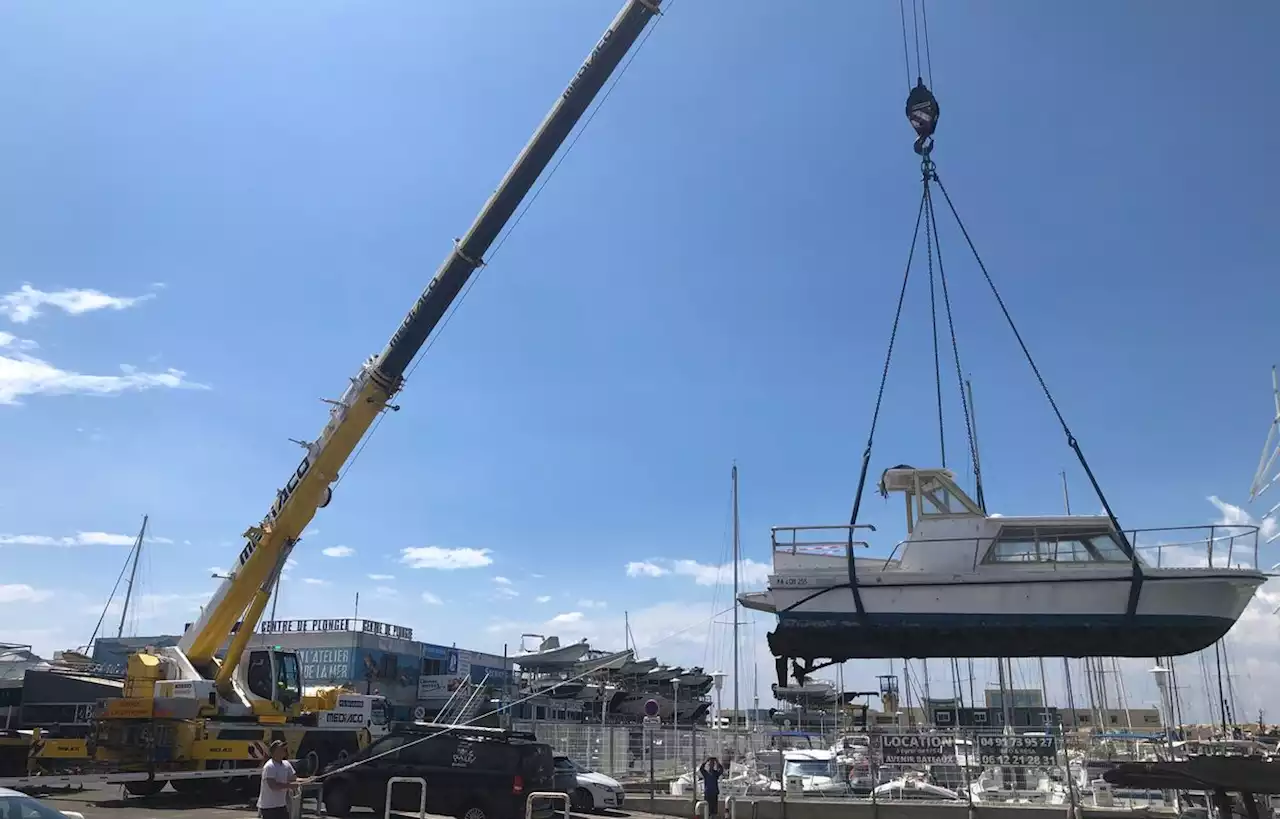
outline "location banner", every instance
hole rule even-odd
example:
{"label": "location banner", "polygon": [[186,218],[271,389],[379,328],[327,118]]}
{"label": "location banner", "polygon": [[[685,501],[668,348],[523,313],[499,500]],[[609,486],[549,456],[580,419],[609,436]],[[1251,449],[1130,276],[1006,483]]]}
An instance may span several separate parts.
{"label": "location banner", "polygon": [[1051,736],[1021,735],[998,735],[984,734],[977,737],[978,764],[985,766],[1015,766],[1046,767],[1055,765],[1057,761],[1056,738]]}
{"label": "location banner", "polygon": [[880,736],[881,756],[880,763],[884,765],[922,765],[952,763],[956,762],[954,739],[951,735],[931,733],[906,733],[902,734],[888,734]]}

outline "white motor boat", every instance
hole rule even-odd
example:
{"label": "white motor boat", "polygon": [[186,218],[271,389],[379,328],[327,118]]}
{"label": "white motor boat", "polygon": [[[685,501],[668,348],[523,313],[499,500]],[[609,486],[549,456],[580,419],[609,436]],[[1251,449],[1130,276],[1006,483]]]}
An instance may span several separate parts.
{"label": "white motor boat", "polygon": [[573,666],[572,673],[576,675],[591,675],[612,672],[618,672],[634,659],[631,649],[618,652],[587,651],[584,659]]}
{"label": "white motor boat", "polygon": [[838,701],[839,695],[834,684],[827,680],[808,680],[804,685],[796,685],[782,686],[775,683],[772,687],[775,699],[800,705],[818,706],[825,705],[835,705]]}
{"label": "white motor boat", "polygon": [[[512,659],[521,669],[527,671],[536,671],[558,669],[568,669],[581,661],[590,649],[585,639],[573,644],[561,646],[558,636],[550,636],[541,640],[539,647],[536,651],[518,653]],[[541,635],[524,635],[535,637],[541,637]]]}
{"label": "white motor boat", "polygon": [[[1139,657],[1185,655],[1212,645],[1232,627],[1267,576],[1256,568],[1257,528],[1250,526],[1199,527],[1208,537],[1193,541],[1185,530],[1119,532],[1110,516],[1005,517],[987,514],[957,486],[951,471],[900,466],[885,471],[880,483],[881,494],[898,493],[905,497],[908,536],[887,559],[855,557],[854,527],[781,527],[773,529],[773,569],[766,591],[739,595],[744,607],[777,615],[777,629],[768,636],[784,686],[786,659],[811,661],[797,671],[801,685],[817,659],[840,661],[852,658],[990,656],[1112,656]],[[1199,568],[1169,567],[1159,558],[1176,554],[1181,567],[1191,546],[1209,549],[1208,565]],[[1151,542],[1157,564],[1146,559],[1138,538]],[[826,540],[801,540],[828,529]],[[1171,547],[1170,538],[1184,542]]]}

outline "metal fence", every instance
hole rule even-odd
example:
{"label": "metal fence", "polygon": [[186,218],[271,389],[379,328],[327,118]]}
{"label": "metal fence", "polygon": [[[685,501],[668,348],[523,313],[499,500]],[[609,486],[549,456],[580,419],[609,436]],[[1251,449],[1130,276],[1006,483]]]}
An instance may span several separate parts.
{"label": "metal fence", "polygon": [[693,798],[703,791],[692,772],[709,756],[716,756],[727,769],[720,783],[720,795],[757,799],[783,798],[1006,803],[1010,802],[1060,805],[1156,807],[1170,803],[1166,795],[1156,791],[1115,790],[1101,781],[1102,772],[1122,760],[1152,758],[1161,750],[1158,742],[1146,741],[1092,745],[1082,738],[1054,733],[1005,734],[988,730],[874,730],[868,734],[765,730],[746,732],[710,728],[686,729],[523,723],[514,726],[532,731],[559,754],[638,789]]}

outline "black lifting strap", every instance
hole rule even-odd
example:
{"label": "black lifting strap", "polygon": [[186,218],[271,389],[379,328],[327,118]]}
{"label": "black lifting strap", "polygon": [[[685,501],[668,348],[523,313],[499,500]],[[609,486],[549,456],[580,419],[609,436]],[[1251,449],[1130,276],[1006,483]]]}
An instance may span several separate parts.
{"label": "black lifting strap", "polygon": [[934,170],[933,180],[939,188],[1003,315],[1067,439],[1068,446],[1073,450],[1101,504],[1114,530],[1122,551],[1130,560],[1132,568],[1130,589],[1126,606],[1126,617],[1132,619],[1136,614],[1144,581],[1144,575],[1137,554],[1112,509],[1077,440],[1071,431],[1017,327],[962,220],[943,183]]}
{"label": "black lifting strap", "polygon": [[850,519],[846,551],[849,583],[859,619],[865,621],[866,613],[858,586],[855,558],[853,552],[853,534],[858,518],[862,498],[868,473],[875,432],[881,407],[906,294],[913,259],[925,210],[925,195],[923,192],[913,233],[913,237],[903,278],[890,335],[867,441],[862,457],[861,468]]}

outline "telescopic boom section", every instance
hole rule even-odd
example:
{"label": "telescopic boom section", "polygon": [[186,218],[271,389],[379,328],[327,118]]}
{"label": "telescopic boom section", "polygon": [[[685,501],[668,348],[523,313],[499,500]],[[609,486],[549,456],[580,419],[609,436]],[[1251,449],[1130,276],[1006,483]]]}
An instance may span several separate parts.
{"label": "telescopic boom section", "polygon": [[[220,689],[226,690],[238,659],[260,617],[276,577],[297,540],[318,509],[330,502],[330,487],[365,434],[402,385],[407,368],[446,313],[499,234],[612,73],[659,10],[661,0],[628,0],[567,86],[463,238],[459,240],[381,353],[364,364],[340,400],[333,404],[328,423],[317,440],[306,445],[307,452],[262,522],[245,533],[246,541],[236,566],[177,646],[206,677],[216,675]],[[213,659],[241,620],[241,625],[220,669]]]}

